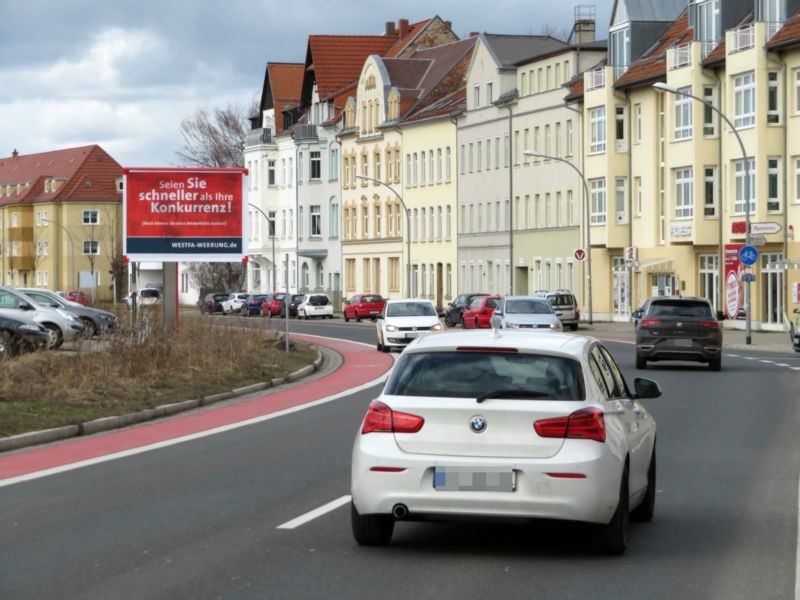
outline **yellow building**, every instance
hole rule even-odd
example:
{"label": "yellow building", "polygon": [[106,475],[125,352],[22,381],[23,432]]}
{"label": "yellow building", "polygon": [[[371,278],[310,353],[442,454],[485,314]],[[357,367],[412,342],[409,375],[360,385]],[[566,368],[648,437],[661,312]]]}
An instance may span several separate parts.
{"label": "yellow building", "polygon": [[98,300],[110,300],[112,295],[112,263],[119,263],[121,248],[121,191],[122,167],[100,147],[96,145],[21,156],[15,151],[12,156],[0,160],[0,228],[2,232],[2,270],[4,284],[19,287],[38,287],[54,290],[81,289]]}
{"label": "yellow building", "polygon": [[[797,208],[800,141],[792,125],[797,111],[795,69],[800,68],[799,36],[787,34],[797,17],[787,22],[744,21],[749,9],[705,0],[691,4],[642,56],[629,65],[612,64],[589,71],[570,96],[583,102],[586,176],[591,189],[591,224],[595,315],[628,320],[631,310],[653,295],[676,294],[706,296],[718,310],[742,316],[744,305],[743,265],[734,282],[726,287],[725,250],[732,256],[744,241],[748,204],[752,233],[761,253],[751,286],[752,327],[767,330],[783,329],[792,299],[790,284],[798,279],[784,269],[797,253],[792,237]],[[746,163],[735,134],[712,110],[686,93],[712,104],[731,120],[744,143]],[[741,23],[722,36],[722,24]],[[664,83],[671,92],[661,93],[652,84]],[[745,320],[734,320],[727,326],[744,328]],[[767,14],[757,1],[756,16]]]}

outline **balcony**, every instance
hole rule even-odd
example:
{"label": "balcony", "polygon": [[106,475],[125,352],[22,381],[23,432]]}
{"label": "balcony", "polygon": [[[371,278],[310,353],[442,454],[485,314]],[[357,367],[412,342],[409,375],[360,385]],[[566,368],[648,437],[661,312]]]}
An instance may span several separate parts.
{"label": "balcony", "polygon": [[731,54],[753,48],[755,45],[755,29],[754,24],[751,23],[734,30],[728,32],[727,44],[728,48],[728,53]]}
{"label": "balcony", "polygon": [[272,130],[268,128],[261,128],[259,129],[251,129],[246,138],[245,145],[247,147],[265,144],[273,144]]}
{"label": "balcony", "polygon": [[314,140],[318,139],[317,130],[317,125],[313,124],[303,124],[295,126],[293,136],[295,140]]}
{"label": "balcony", "polygon": [[768,41],[777,34],[779,30],[783,27],[784,23],[782,22],[766,22],[766,40]]}
{"label": "balcony", "polygon": [[681,68],[692,65],[692,59],[691,44],[687,44],[669,49],[667,54],[668,58],[669,69],[672,70]]}
{"label": "balcony", "polygon": [[605,68],[601,67],[586,72],[585,77],[585,86],[587,91],[604,88],[605,86]]}
{"label": "balcony", "polygon": [[701,60],[703,60],[709,56],[719,44],[719,41],[701,41]]}

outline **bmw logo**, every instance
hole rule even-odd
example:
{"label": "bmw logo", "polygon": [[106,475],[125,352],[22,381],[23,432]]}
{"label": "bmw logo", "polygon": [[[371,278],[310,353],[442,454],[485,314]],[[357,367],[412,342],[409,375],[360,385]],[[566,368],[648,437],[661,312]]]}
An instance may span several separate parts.
{"label": "bmw logo", "polygon": [[470,423],[470,428],[476,433],[481,433],[486,430],[487,425],[486,420],[484,417],[478,415],[471,418]]}

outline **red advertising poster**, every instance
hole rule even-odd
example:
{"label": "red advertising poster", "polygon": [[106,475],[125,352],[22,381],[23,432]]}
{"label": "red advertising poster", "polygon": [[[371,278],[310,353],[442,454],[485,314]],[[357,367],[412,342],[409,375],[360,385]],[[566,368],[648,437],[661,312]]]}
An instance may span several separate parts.
{"label": "red advertising poster", "polygon": [[242,260],[246,253],[244,233],[246,229],[245,188],[247,171],[242,169],[164,168],[130,168],[124,170],[124,195],[123,252],[132,261],[171,261],[233,262]]}
{"label": "red advertising poster", "polygon": [[739,251],[745,244],[726,244],[724,247],[724,254],[725,260],[724,264],[725,282],[725,302],[726,312],[729,319],[736,319],[743,304],[743,287],[741,281],[741,274],[743,267],[739,258]]}

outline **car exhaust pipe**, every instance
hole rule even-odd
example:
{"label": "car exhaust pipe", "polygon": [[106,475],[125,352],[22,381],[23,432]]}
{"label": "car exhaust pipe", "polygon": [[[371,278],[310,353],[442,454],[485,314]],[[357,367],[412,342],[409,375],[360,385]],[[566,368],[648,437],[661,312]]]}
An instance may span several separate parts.
{"label": "car exhaust pipe", "polygon": [[408,508],[403,504],[396,504],[392,510],[392,514],[394,518],[400,520],[405,519],[408,515]]}

